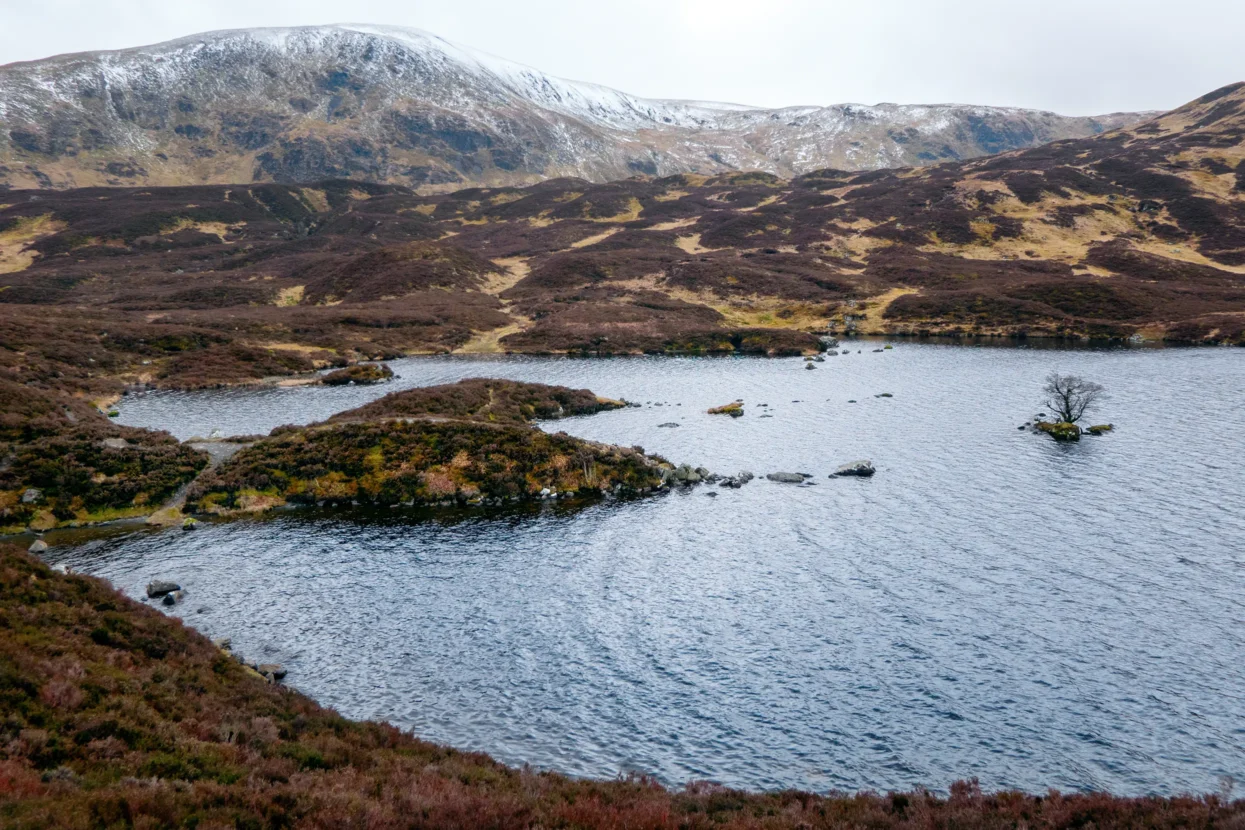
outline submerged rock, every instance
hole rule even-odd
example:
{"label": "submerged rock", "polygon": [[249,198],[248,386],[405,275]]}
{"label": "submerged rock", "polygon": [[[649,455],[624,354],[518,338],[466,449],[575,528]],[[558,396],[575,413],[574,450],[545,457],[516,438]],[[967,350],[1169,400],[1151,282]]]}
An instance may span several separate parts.
{"label": "submerged rock", "polygon": [[859,460],[842,465],[837,468],[832,477],[837,476],[841,477],[846,476],[869,477],[875,474],[876,470],[869,460]]}
{"label": "submerged rock", "polygon": [[788,472],[776,472],[765,475],[768,480],[781,483],[803,483],[806,478],[805,474]]}
{"label": "submerged rock", "polygon": [[1113,431],[1113,424],[1105,424],[1101,425],[1096,425],[1088,427],[1085,431],[1088,434],[1094,436],[1100,436],[1109,432]]}
{"label": "submerged rock", "polygon": [[673,422],[663,423],[658,425],[658,428],[676,428],[680,427],[680,424]]}

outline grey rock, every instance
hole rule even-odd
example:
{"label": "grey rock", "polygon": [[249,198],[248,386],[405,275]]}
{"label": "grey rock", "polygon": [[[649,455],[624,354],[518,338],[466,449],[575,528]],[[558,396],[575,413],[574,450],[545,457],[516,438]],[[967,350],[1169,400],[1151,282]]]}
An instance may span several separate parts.
{"label": "grey rock", "polygon": [[749,471],[741,471],[736,475],[736,479],[740,481],[745,483],[751,481],[755,477],[753,473]]}
{"label": "grey rock", "polygon": [[805,369],[810,370],[812,370],[816,368],[815,364],[812,362],[810,362],[805,364]]}
{"label": "grey rock", "polygon": [[28,547],[28,552],[34,554],[39,554],[48,550],[49,546],[43,539],[37,539]]}
{"label": "grey rock", "polygon": [[42,497],[42,493],[39,489],[33,488],[29,488],[22,493],[21,500],[22,504],[31,504],[39,501]]}
{"label": "grey rock", "polygon": [[874,475],[876,471],[869,460],[859,460],[839,466],[833,474],[833,476],[845,476],[868,477]]}
{"label": "grey rock", "polygon": [[181,586],[173,582],[156,580],[148,584],[146,588],[146,593],[149,598],[157,598],[181,590]]}
{"label": "grey rock", "polygon": [[658,428],[676,428],[680,427],[680,424],[673,422],[663,423],[658,425]]}
{"label": "grey rock", "polygon": [[286,669],[280,664],[275,664],[269,663],[267,664],[258,664],[255,668],[259,673],[274,680],[281,680],[285,678],[287,674]]}
{"label": "grey rock", "polygon": [[782,483],[803,483],[806,477],[799,473],[783,472],[768,473],[766,478],[771,481]]}

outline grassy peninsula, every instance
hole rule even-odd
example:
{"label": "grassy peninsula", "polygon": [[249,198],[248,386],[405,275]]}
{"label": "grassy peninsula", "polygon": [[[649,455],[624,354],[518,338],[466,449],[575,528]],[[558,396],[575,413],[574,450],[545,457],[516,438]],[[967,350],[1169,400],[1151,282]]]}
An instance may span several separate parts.
{"label": "grassy peninsula", "polygon": [[189,510],[220,515],[260,511],[291,504],[362,503],[381,506],[443,504],[499,504],[574,494],[643,493],[661,487],[668,462],[645,454],[641,448],[622,448],[538,430],[531,421],[589,414],[626,405],[583,390],[502,380],[472,379],[453,384],[398,392],[310,427],[280,427],[195,482],[188,496]]}

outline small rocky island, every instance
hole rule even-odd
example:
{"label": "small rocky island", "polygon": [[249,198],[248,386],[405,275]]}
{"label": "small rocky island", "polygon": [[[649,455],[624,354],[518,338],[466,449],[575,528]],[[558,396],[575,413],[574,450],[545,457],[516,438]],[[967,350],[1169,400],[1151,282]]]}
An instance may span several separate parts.
{"label": "small rocky island", "polygon": [[539,430],[532,422],[623,408],[625,403],[598,397],[590,391],[502,380],[470,379],[453,384],[400,391],[307,427],[279,427],[199,478],[187,493],[187,511],[223,515],[263,511],[289,505],[490,505],[582,495],[641,494],[663,488],[673,465],[638,448],[624,448]]}

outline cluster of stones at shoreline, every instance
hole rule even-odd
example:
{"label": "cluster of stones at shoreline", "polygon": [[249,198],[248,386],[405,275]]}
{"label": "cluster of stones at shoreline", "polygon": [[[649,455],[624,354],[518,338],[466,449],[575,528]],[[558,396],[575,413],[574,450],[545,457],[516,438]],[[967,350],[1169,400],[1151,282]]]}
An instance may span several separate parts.
{"label": "cluster of stones at shoreline", "polygon": [[[685,464],[663,472],[663,486],[674,487],[691,487],[701,483],[716,484],[720,487],[738,489],[756,477],[752,472],[742,471],[733,476],[724,476],[713,473],[702,467],[694,468]],[[876,474],[876,469],[869,460],[857,460],[839,466],[828,478],[854,477],[867,478]],[[766,479],[772,482],[808,486],[815,484],[815,475],[810,473],[794,472],[775,472],[765,475]]]}
{"label": "cluster of stones at shoreline", "polygon": [[[240,654],[233,652],[231,638],[219,638],[212,641],[219,650],[270,683],[278,683],[287,676],[287,671],[280,663],[260,663],[246,659]],[[162,605],[172,607],[181,602],[186,596],[186,592],[179,583],[155,579],[146,586],[146,597],[151,600],[159,600]]]}

